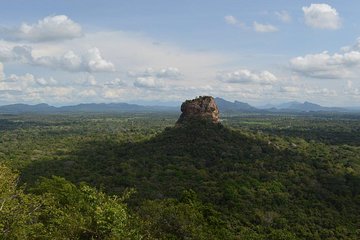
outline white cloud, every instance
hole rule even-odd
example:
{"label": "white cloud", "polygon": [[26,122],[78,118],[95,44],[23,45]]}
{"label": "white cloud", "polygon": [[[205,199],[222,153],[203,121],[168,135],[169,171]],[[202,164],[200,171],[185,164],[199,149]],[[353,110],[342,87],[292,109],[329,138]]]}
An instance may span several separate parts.
{"label": "white cloud", "polygon": [[338,95],[337,94],[336,90],[334,90],[326,88],[312,88],[314,89],[307,88],[309,89],[305,89],[305,93],[311,95],[317,95],[333,97]]}
{"label": "white cloud", "polygon": [[134,86],[140,88],[158,88],[162,86],[163,84],[153,77],[137,77],[134,82]]}
{"label": "white cloud", "polygon": [[97,72],[97,71],[101,72],[105,72],[114,71],[115,69],[114,64],[102,58],[100,51],[98,48],[91,48],[84,54],[83,59],[83,64],[88,71],[91,72]]}
{"label": "white cloud", "polygon": [[100,50],[97,48],[90,48],[80,56],[72,51],[68,51],[59,57],[55,56],[44,56],[34,57],[33,53],[33,49],[29,46],[16,46],[11,49],[5,48],[0,49],[0,58],[4,61],[14,61],[26,64],[51,68],[56,69],[61,69],[66,71],[75,72],[110,72],[115,71],[115,67],[113,63],[104,59],[101,54]]}
{"label": "white cloud", "polygon": [[129,71],[128,74],[131,77],[150,77],[168,79],[172,80],[176,79],[180,79],[182,76],[182,74],[178,68],[174,67],[166,67],[168,68],[164,68],[158,69],[156,70],[152,68],[148,68],[143,71]]}
{"label": "white cloud", "polygon": [[5,78],[3,65],[0,61],[0,80],[1,82],[4,78],[4,76]]}
{"label": "white cloud", "polygon": [[[22,91],[18,91],[17,94],[17,101],[29,103],[37,103],[41,102],[52,103],[62,103],[71,102],[78,92],[72,87],[56,86],[48,86],[44,87],[40,87],[42,88],[36,87],[28,88]],[[11,100],[10,96],[7,97],[7,98]]]}
{"label": "white cloud", "polygon": [[4,39],[16,41],[21,41],[21,40],[33,42],[50,41],[54,41],[58,40],[69,39],[80,37],[83,35],[81,26],[77,23],[72,20],[66,15],[56,15],[54,16],[48,16],[34,24],[30,24],[24,23],[20,26],[15,28],[0,28],[0,37],[3,37]]}
{"label": "white cloud", "polygon": [[51,87],[39,88],[37,90],[41,92],[42,92],[42,94],[48,97],[55,97],[59,99],[63,99],[61,100],[62,101],[67,98],[71,98],[71,95],[74,94],[75,89],[72,87],[68,87],[59,86],[55,87]]}
{"label": "white cloud", "polygon": [[290,65],[292,70],[300,74],[308,77],[319,78],[339,79],[352,77],[357,71],[357,69],[360,65],[360,52],[356,51],[352,51],[350,52],[330,54],[328,52],[324,52],[316,54],[310,54],[303,56],[297,57],[290,60]]}
{"label": "white cloud", "polygon": [[61,60],[57,60],[54,62],[58,62],[60,63],[60,67],[69,71],[75,71],[79,69],[81,69],[82,63],[83,65],[83,60],[80,56],[76,54],[72,51],[67,51],[61,58]]}
{"label": "white cloud", "polygon": [[125,95],[126,97],[126,91],[124,89],[114,88],[106,88],[101,96],[106,99],[111,99],[113,100],[123,98]]}
{"label": "white cloud", "polygon": [[231,15],[228,15],[224,17],[224,19],[227,24],[236,26],[241,28],[245,28],[247,26],[242,22],[240,21],[235,17]]}
{"label": "white cloud", "polygon": [[[61,103],[68,104],[83,102],[134,101],[140,98],[146,100],[171,100],[176,101],[211,91],[201,87],[206,86],[211,86],[215,79],[217,68],[227,62],[232,61],[233,56],[221,54],[214,52],[195,51],[181,48],[177,46],[146,37],[142,34],[117,31],[115,32],[107,32],[89,33],[80,38],[64,41],[59,41],[35,43],[28,43],[24,46],[15,42],[0,40],[0,62],[8,62],[12,67],[12,71],[19,72],[31,70],[34,75],[53,74],[58,81],[56,85],[43,86],[44,82],[40,77],[38,81],[23,88],[13,82],[11,86],[11,91],[7,85],[5,90],[0,89],[3,103],[25,102],[32,103],[45,102],[51,104],[57,104]],[[110,59],[114,66],[119,66],[119,70],[114,72],[105,74],[91,71],[89,65],[84,64],[86,52],[96,46],[103,55]],[[133,77],[126,72],[132,69]],[[95,81],[91,81],[91,76],[96,77]],[[180,90],[183,86],[187,86],[186,90]],[[63,71],[50,71],[45,68]],[[67,91],[69,95],[60,96]],[[90,65],[99,68],[97,64]],[[29,66],[21,66],[25,63]],[[45,80],[50,81],[48,76]],[[51,92],[42,91],[46,89]],[[153,66],[149,70],[148,66]]]}
{"label": "white cloud", "polygon": [[348,52],[355,51],[360,52],[360,38],[357,38],[356,43],[351,46],[346,46],[341,48],[341,51],[344,52]]}
{"label": "white cloud", "polygon": [[[39,77],[35,77],[33,74],[28,73],[21,75],[11,74],[8,76],[3,75],[2,80],[0,77],[0,92],[3,99],[1,100],[11,99],[15,100],[17,97],[22,96],[24,101],[31,99],[37,98],[40,96],[36,92],[40,91],[40,90],[45,92],[42,94],[49,94],[43,89],[57,88],[58,82],[52,77],[47,78]],[[0,67],[4,67],[3,66],[0,62]]]}
{"label": "white cloud", "polygon": [[83,74],[77,75],[77,77],[68,83],[80,89],[85,88],[92,88],[98,90],[105,87],[114,88],[119,87],[123,87],[127,86],[126,83],[118,78],[111,80],[110,81],[102,76],[97,74],[96,78],[94,75],[86,73],[87,74]]}
{"label": "white cloud", "polygon": [[224,19],[227,24],[234,25],[238,23],[238,21],[235,17],[231,15],[228,15],[224,17]]}
{"label": "white cloud", "polygon": [[300,91],[300,88],[299,87],[291,86],[281,86],[279,91],[283,93],[296,93]]}
{"label": "white cloud", "polygon": [[[278,28],[270,24],[262,24],[255,21],[254,23],[253,21],[253,28],[252,28],[255,32],[266,33],[270,32],[274,32],[278,31]],[[227,24],[239,27],[243,29],[251,29],[247,27],[246,24],[240,21],[235,17],[231,15],[228,15],[224,17],[224,19]]]}
{"label": "white cloud", "polygon": [[354,81],[348,80],[344,90],[344,93],[356,98],[360,98],[360,88],[354,87],[353,82]]}
{"label": "white cloud", "polygon": [[172,67],[167,67],[169,68],[164,68],[159,70],[156,74],[156,75],[158,78],[173,79],[180,79],[182,76],[182,74],[178,68]]}
{"label": "white cloud", "polygon": [[315,86],[281,86],[279,90],[279,92],[283,94],[284,96],[298,98],[308,99],[320,97],[334,97],[338,95],[336,90]]}
{"label": "white cloud", "polygon": [[290,23],[292,21],[292,17],[291,16],[287,11],[283,10],[284,11],[275,12],[276,17],[281,21],[285,23]]}
{"label": "white cloud", "polygon": [[140,88],[150,88],[154,89],[157,88],[161,88],[165,86],[165,80],[177,80],[182,78],[183,76],[179,69],[174,67],[170,67],[166,68],[163,68],[156,70],[152,68],[147,68],[146,70],[142,71],[129,71],[127,76],[134,79],[134,86]]}
{"label": "white cloud", "polygon": [[262,24],[255,21],[253,24],[254,31],[262,33],[274,32],[278,31],[278,28],[270,24]]}
{"label": "white cloud", "polygon": [[[83,36],[85,37],[63,42],[56,42],[36,44],[32,44],[33,49],[32,54],[34,59],[38,59],[45,56],[51,57],[50,61],[44,57],[43,65],[53,69],[58,69],[58,60],[54,66],[52,59],[62,59],[64,54],[73,49],[74,54],[82,58],[85,52],[95,46],[99,49],[106,60],[110,60],[116,68],[116,76],[113,74],[110,78],[120,77],[127,81],[126,71],[131,70],[144,70],[150,66],[159,74],[153,77],[164,79],[179,79],[178,82],[185,85],[189,83],[194,84],[203,85],[203,82],[215,81],[214,76],[219,66],[234,59],[234,56],[229,54],[222,54],[210,51],[200,51],[184,49],[174,45],[164,42],[159,43],[154,39],[146,37],[142,34],[117,31],[115,32],[107,32],[89,33]],[[66,64],[62,64],[60,69],[72,72],[84,71],[84,66],[72,63]],[[176,67],[178,70],[167,69],[163,66]],[[161,69],[166,69],[163,74]],[[171,71],[173,76],[168,76]],[[11,48],[12,50],[13,45],[8,44]],[[88,67],[85,71],[90,71]],[[132,86],[132,81],[128,83]],[[0,40],[0,46],[3,45]],[[73,69],[69,66],[75,66]],[[59,74],[65,74],[60,71]],[[182,73],[179,75],[177,71]]]}
{"label": "white cloud", "polygon": [[35,76],[29,73],[25,73],[27,74],[21,75],[11,74],[11,75],[3,80],[3,82],[7,83],[8,85],[20,90],[25,89],[23,88],[29,87],[37,83],[36,82]]}
{"label": "white cloud", "polygon": [[350,79],[349,81],[348,79],[346,87],[351,89],[353,87],[353,83]]}
{"label": "white cloud", "polygon": [[12,58],[12,54],[13,54],[11,50],[12,50],[12,47],[8,46],[8,45],[1,41],[0,44],[0,60],[5,61],[6,61]]}
{"label": "white cloud", "polygon": [[84,86],[96,86],[98,84],[96,78],[92,75],[88,75],[83,79],[82,84]]}
{"label": "white cloud", "polygon": [[35,80],[37,84],[44,86],[55,85],[59,83],[52,77],[48,78],[50,79],[42,78],[38,78]]}
{"label": "white cloud", "polygon": [[[8,61],[14,71],[33,70],[33,75],[53,74],[58,83],[54,85],[43,86],[44,81],[41,79],[25,88],[16,88],[19,90],[6,90],[8,95],[1,93],[4,103],[25,102],[33,103],[44,102],[56,104],[63,103],[69,104],[90,101],[95,102],[120,101],[132,101],[140,99],[153,100],[178,100],[202,93],[209,93],[217,90],[209,90],[216,81],[215,77],[218,68],[228,62],[233,60],[233,56],[213,52],[197,51],[184,49],[172,44],[162,42],[155,44],[156,39],[146,37],[142,34],[117,31],[115,32],[106,32],[90,33],[78,38],[67,41],[59,41],[35,43],[27,43],[25,47],[15,42],[0,41],[0,61]],[[105,74],[94,72],[84,63],[85,55],[93,46],[97,46],[105,57],[110,59],[114,66],[119,66],[119,71]],[[95,82],[88,78],[89,74],[96,77]],[[133,70],[134,76],[127,74],[127,70]],[[66,71],[49,71],[43,68],[62,70]],[[58,93],[44,92],[45,87],[48,91],[54,91]],[[67,91],[69,95],[60,96]],[[13,84],[13,89],[20,84]],[[98,64],[91,64],[97,68]],[[210,86],[204,90],[203,86]],[[24,67],[21,63],[29,65]],[[146,69],[151,65],[152,69]],[[49,81],[49,77],[43,78]],[[184,86],[188,87],[181,91]],[[16,47],[16,52],[12,50]]]}
{"label": "white cloud", "polygon": [[274,83],[278,81],[277,77],[272,73],[268,71],[256,72],[246,69],[241,69],[236,71],[230,72],[224,72],[218,73],[218,74],[217,78],[221,81],[229,83],[240,83],[249,84],[253,83],[258,84],[265,84],[265,85],[269,84],[269,85]]}
{"label": "white cloud", "polygon": [[312,4],[308,7],[303,7],[302,9],[304,14],[305,22],[307,25],[313,28],[324,29],[328,29],[335,30],[340,28],[341,26],[341,20],[338,13],[336,9],[327,4]]}
{"label": "white cloud", "polygon": [[97,92],[93,89],[86,89],[79,92],[79,94],[80,97],[88,98],[89,97],[93,97],[97,96]]}
{"label": "white cloud", "polygon": [[80,71],[87,72],[110,72],[115,71],[115,67],[113,63],[104,59],[101,54],[100,50],[97,48],[91,48],[81,55],[76,55],[73,51],[69,51],[60,57],[41,57],[35,60],[35,65],[47,66],[47,65],[53,68],[59,68],[67,71],[82,72]]}
{"label": "white cloud", "polygon": [[116,87],[122,87],[127,86],[127,82],[125,80],[118,78],[116,78],[112,80],[105,83],[105,85],[111,87],[109,86]]}
{"label": "white cloud", "polygon": [[52,77],[48,78],[49,79],[43,78],[38,78],[33,75],[34,74],[27,73],[23,75],[21,75],[11,74],[10,76],[6,77],[0,81],[0,90],[15,91],[23,92],[24,91],[34,88],[40,88],[50,86],[57,85],[57,81]]}

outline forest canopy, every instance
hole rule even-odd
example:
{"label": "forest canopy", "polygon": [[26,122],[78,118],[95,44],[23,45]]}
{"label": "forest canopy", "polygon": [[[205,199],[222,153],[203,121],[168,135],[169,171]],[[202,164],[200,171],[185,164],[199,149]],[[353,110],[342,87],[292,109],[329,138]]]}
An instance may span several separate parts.
{"label": "forest canopy", "polygon": [[205,121],[197,121],[174,127],[176,116],[163,114],[137,115],[30,115],[4,116],[0,122],[0,212],[0,226],[2,239],[358,239],[360,235],[360,171],[359,122],[352,118],[305,117],[301,116],[246,115],[225,117],[221,124],[215,124]]}

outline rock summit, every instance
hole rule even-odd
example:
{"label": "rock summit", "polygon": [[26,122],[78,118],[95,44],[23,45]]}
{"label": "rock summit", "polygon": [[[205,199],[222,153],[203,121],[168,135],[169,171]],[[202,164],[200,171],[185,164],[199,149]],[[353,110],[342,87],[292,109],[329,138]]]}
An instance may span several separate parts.
{"label": "rock summit", "polygon": [[199,96],[197,98],[183,102],[181,106],[181,111],[182,113],[179,118],[177,122],[179,124],[181,124],[187,121],[192,120],[209,120],[214,123],[219,123],[219,111],[215,101],[213,97],[211,96]]}

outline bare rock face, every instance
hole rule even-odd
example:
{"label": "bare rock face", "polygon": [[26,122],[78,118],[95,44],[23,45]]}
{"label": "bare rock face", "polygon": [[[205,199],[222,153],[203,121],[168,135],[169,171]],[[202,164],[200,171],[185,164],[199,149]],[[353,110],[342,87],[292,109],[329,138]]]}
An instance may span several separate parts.
{"label": "bare rock face", "polygon": [[192,100],[186,100],[186,101],[182,103],[181,108],[182,113],[180,117],[179,118],[177,123],[180,124],[190,120],[194,120],[198,119],[203,120],[209,120],[214,123],[219,123],[219,111],[217,106],[213,97],[209,96],[201,96]]}

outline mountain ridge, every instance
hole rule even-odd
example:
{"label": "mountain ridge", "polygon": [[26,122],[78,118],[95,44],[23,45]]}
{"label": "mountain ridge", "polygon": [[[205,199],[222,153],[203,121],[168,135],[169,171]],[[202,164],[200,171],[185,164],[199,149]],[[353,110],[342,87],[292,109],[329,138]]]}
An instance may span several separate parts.
{"label": "mountain ridge", "polygon": [[[5,114],[39,113],[47,114],[64,113],[72,113],[76,112],[85,113],[113,113],[136,112],[174,112],[179,110],[180,106],[144,105],[122,102],[117,103],[82,103],[74,105],[62,106],[58,107],[52,106],[46,103],[35,104],[33,105],[21,103],[12,104],[0,106],[0,113]],[[306,101],[302,103],[295,101],[288,102],[276,105],[268,104],[263,107],[255,107],[245,102],[237,101],[232,102],[216,96],[215,100],[221,113],[288,113],[292,112],[299,113],[322,112],[332,112],[336,113],[355,112],[360,112],[360,108],[325,107],[318,104]]]}
{"label": "mountain ridge", "polygon": [[147,106],[135,104],[123,103],[83,103],[75,105],[56,107],[43,103],[39,104],[32,105],[26,104],[15,104],[0,106],[0,113],[16,114],[25,113],[70,113],[77,112],[88,113],[121,112],[160,112],[175,111],[178,109],[174,107],[162,106]]}

